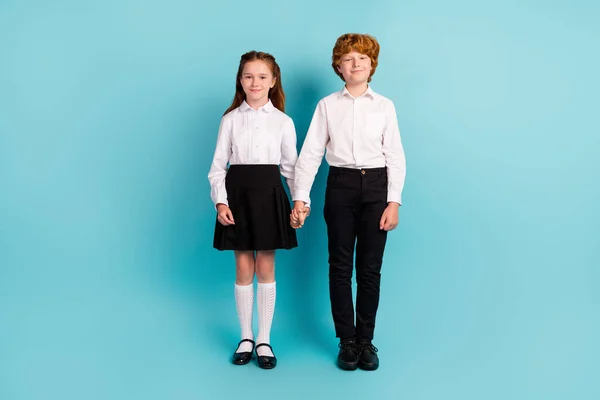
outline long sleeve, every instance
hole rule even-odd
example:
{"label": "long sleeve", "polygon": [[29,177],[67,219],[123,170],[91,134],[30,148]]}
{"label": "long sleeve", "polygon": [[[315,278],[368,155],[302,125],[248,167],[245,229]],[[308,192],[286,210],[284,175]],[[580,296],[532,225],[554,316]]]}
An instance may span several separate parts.
{"label": "long sleeve", "polygon": [[220,124],[216,147],[210,170],[208,176],[211,188],[211,198],[216,207],[217,203],[222,203],[228,206],[227,193],[225,185],[225,179],[227,172],[227,168],[232,152],[231,131],[232,127],[231,120],[225,117],[223,117]]}
{"label": "long sleeve", "polygon": [[285,124],[282,136],[281,147],[281,159],[280,163],[281,173],[286,179],[287,184],[290,190],[290,195],[294,198],[295,165],[298,157],[296,145],[296,133],[293,121],[289,118],[289,122]]}
{"label": "long sleeve", "polygon": [[383,152],[387,169],[388,181],[388,194],[387,201],[402,204],[401,194],[404,186],[406,171],[406,162],[399,129],[398,125],[397,116],[394,104],[390,100],[386,115],[386,125],[383,137]]}
{"label": "long sleeve", "polygon": [[298,200],[303,201],[310,206],[310,192],[317,172],[322,160],[329,138],[325,103],[321,100],[318,104],[314,114],[295,168],[295,187],[293,200]]}

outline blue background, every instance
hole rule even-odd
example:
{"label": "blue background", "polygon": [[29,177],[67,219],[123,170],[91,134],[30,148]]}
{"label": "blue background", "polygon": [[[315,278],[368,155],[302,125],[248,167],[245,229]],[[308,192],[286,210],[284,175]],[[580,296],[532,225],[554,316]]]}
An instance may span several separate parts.
{"label": "blue background", "polygon": [[[318,1],[204,2],[188,0],[24,1],[0,0],[0,400],[43,399],[258,399],[347,398],[421,399],[599,399],[600,350],[599,143],[598,122],[600,7],[592,1]],[[399,228],[390,235],[384,261],[381,302],[375,341],[380,350],[381,366],[377,372],[343,372],[334,367],[337,350],[329,309],[325,226],[321,215],[326,167],[321,168],[313,190],[314,212],[299,234],[300,248],[277,254],[278,293],[272,340],[280,365],[272,371],[230,365],[229,359],[240,336],[233,302],[234,256],[211,249],[214,218],[207,178],[220,117],[232,99],[239,55],[251,49],[273,52],[281,66],[289,113],[296,123],[300,147],[318,99],[342,87],[329,64],[334,40],[344,32],[372,33],[383,46],[372,88],[395,101],[409,165]]]}

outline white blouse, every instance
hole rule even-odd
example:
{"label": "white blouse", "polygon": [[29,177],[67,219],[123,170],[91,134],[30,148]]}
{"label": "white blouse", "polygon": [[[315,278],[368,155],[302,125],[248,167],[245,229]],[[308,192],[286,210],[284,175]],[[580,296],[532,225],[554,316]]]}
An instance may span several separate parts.
{"label": "white blouse", "polygon": [[240,106],[222,117],[216,147],[211,167],[208,176],[211,187],[211,197],[214,204],[222,203],[228,205],[225,181],[228,165],[249,164],[267,164],[280,165],[281,174],[285,177],[292,196],[294,188],[294,168],[298,156],[296,146],[296,134],[294,125],[291,118],[276,108],[270,101],[256,111],[244,101]]}

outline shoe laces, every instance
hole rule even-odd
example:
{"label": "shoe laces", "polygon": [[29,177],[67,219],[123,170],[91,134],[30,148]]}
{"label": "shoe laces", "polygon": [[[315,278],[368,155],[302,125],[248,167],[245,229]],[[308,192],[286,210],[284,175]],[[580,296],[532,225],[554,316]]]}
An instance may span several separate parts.
{"label": "shoe laces", "polygon": [[341,350],[343,352],[351,352],[357,354],[361,351],[360,350],[356,343],[352,342],[347,342],[349,343],[339,343],[338,346]]}
{"label": "shoe laces", "polygon": [[378,350],[373,344],[368,342],[363,342],[365,343],[361,343],[360,346],[361,351],[365,349],[366,349],[373,353],[377,353],[378,351]]}

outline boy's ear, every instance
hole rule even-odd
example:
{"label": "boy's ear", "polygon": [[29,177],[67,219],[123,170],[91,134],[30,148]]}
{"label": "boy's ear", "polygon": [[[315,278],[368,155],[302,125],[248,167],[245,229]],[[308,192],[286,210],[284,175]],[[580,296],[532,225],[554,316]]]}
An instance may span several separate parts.
{"label": "boy's ear", "polygon": [[341,72],[341,68],[339,64],[338,63],[337,68],[338,72],[342,73]]}

